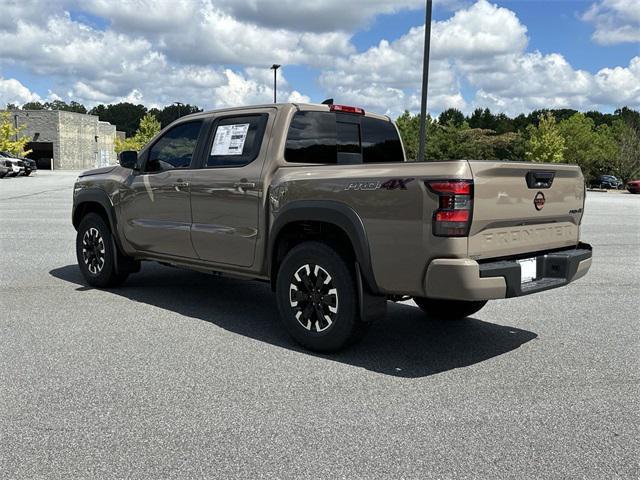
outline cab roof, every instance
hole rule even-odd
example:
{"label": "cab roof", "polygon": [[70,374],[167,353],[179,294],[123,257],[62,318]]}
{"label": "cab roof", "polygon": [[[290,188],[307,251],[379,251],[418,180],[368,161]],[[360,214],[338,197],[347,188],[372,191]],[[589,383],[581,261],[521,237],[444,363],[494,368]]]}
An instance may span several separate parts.
{"label": "cab roof", "polygon": [[[210,110],[196,113],[180,118],[197,118],[209,116],[213,114],[240,111],[244,111],[254,109],[275,108],[279,110],[287,108],[294,108],[300,111],[321,111],[330,112],[330,106],[325,104],[299,103],[287,102],[289,103],[277,103],[232,107]],[[365,110],[364,116],[382,120],[391,121],[390,117],[370,112]]]}

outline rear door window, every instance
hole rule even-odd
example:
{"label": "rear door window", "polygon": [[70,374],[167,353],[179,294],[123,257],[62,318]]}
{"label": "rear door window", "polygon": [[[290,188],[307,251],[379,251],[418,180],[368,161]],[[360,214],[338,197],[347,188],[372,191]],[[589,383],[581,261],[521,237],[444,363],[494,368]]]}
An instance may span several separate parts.
{"label": "rear door window", "polygon": [[239,167],[247,165],[256,159],[260,151],[268,118],[268,114],[258,114],[243,116],[227,117],[218,121],[210,145],[207,167]]}

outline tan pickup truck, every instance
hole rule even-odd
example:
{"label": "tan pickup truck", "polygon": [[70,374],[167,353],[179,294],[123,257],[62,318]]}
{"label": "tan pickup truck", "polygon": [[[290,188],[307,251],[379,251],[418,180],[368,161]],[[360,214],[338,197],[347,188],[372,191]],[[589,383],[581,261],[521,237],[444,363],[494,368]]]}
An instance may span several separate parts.
{"label": "tan pickup truck", "polygon": [[425,313],[439,319],[460,319],[479,311],[488,300],[515,297],[563,286],[586,274],[591,264],[591,247],[579,241],[585,197],[584,179],[578,166],[490,161],[406,162],[399,133],[389,118],[341,105],[280,104],[204,112],[184,117],[167,127],[140,152],[122,152],[119,165],[83,173],[75,184],[72,220],[77,232],[76,250],[79,266],[88,284],[100,287],[115,286],[140,269],[140,261],[152,261],[195,270],[271,282],[285,328],[300,344],[317,351],[333,351],[359,338],[375,318],[385,314],[387,302],[412,298]]}

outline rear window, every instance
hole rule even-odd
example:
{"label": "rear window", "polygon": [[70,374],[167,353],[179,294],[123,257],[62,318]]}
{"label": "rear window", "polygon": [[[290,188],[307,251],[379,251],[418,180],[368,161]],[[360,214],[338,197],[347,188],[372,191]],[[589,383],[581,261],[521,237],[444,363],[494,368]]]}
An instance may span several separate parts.
{"label": "rear window", "polygon": [[290,125],[285,151],[286,162],[324,164],[348,164],[394,162],[404,162],[404,157],[402,147],[396,128],[391,122],[357,115],[329,112],[318,112],[309,111],[296,113]]}

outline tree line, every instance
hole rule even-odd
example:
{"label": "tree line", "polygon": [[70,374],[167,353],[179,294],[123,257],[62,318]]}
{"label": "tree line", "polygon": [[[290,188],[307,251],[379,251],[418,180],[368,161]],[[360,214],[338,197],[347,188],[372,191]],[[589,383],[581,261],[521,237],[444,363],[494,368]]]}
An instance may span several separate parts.
{"label": "tree line", "polygon": [[[152,108],[148,109],[144,105],[125,102],[106,105],[100,104],[90,109],[79,103],[74,101],[67,103],[61,100],[55,100],[51,102],[27,102],[20,108],[23,110],[56,110],[80,113],[98,116],[101,121],[105,121],[115,125],[117,130],[125,132],[127,137],[132,137],[138,129],[142,120],[147,114],[152,114],[159,122],[162,129],[180,117],[203,111],[197,106],[188,104],[168,105],[162,108]],[[19,107],[14,104],[8,104],[6,110],[19,110]]]}
{"label": "tree line", "polygon": [[[601,174],[613,174],[625,181],[640,175],[640,112],[624,107],[611,114],[591,111],[584,113],[569,109],[551,110],[539,110],[512,118],[502,113],[494,114],[488,109],[478,109],[468,116],[455,109],[445,110],[437,119],[428,116],[425,153],[426,160],[478,159],[483,160],[524,160],[538,162],[567,163],[581,166],[587,181]],[[410,161],[416,161],[418,152],[420,116],[405,112],[396,120],[403,139],[407,156]]]}

